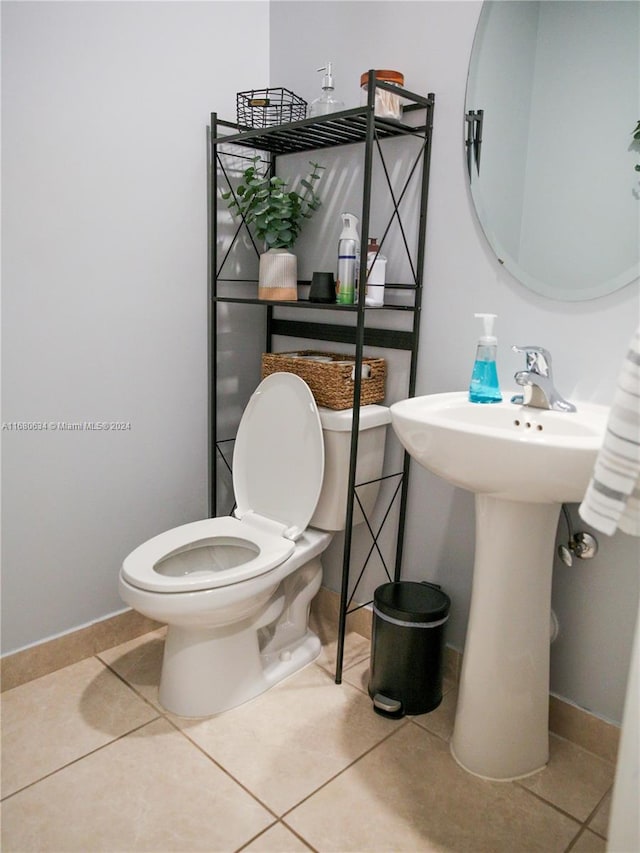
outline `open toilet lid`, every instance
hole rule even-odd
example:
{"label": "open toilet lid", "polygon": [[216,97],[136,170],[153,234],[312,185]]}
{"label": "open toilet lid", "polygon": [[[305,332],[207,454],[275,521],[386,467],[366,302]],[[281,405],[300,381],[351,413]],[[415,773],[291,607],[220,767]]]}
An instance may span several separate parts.
{"label": "open toilet lid", "polygon": [[308,385],[297,375],[284,373],[272,373],[262,381],[250,399],[242,417],[237,433],[233,457],[233,482],[237,506],[236,515],[240,518],[251,512],[283,524],[286,528],[284,535],[290,539],[297,539],[307,527],[315,510],[322,486],[324,471],[324,442],[318,409]]}

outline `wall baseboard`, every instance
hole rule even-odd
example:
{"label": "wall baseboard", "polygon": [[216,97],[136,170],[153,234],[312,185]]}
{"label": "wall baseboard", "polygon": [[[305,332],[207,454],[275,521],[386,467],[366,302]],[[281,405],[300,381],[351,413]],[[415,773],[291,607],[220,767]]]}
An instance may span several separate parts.
{"label": "wall baseboard", "polygon": [[549,716],[549,729],[554,733],[576,744],[606,760],[615,763],[617,758],[620,736],[620,726],[606,721],[567,701],[558,697],[550,695]]}
{"label": "wall baseboard", "polygon": [[[4,657],[0,662],[2,691],[16,687],[159,628],[161,624],[130,610],[63,636]],[[613,763],[616,761],[620,731],[619,727],[603,720],[585,710],[555,696],[550,696],[549,728],[552,732]],[[322,586],[312,604],[312,614],[314,621],[322,626],[323,641],[336,637],[339,618],[339,594]],[[372,628],[372,612],[368,607],[362,607],[347,616],[347,632],[354,632],[370,640]],[[445,647],[445,676],[458,681],[463,655],[451,647]]]}
{"label": "wall baseboard", "polygon": [[100,652],[157,629],[162,625],[132,610],[129,610],[53,639],[3,657],[0,661],[1,691],[8,690],[94,655]]}

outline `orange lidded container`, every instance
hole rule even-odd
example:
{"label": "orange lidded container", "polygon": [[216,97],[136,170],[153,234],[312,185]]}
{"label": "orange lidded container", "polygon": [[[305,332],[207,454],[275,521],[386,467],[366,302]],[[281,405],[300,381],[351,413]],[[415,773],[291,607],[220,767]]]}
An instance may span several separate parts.
{"label": "orange lidded container", "polygon": [[[389,118],[399,120],[402,113],[401,100],[399,95],[387,90],[376,88],[375,95],[375,115],[382,118]],[[376,80],[400,87],[404,86],[404,75],[400,72],[393,70],[387,70],[381,69],[375,71]],[[368,91],[368,84],[369,72],[364,72],[361,76],[360,84],[361,84],[362,95],[361,100],[363,105],[367,105]]]}

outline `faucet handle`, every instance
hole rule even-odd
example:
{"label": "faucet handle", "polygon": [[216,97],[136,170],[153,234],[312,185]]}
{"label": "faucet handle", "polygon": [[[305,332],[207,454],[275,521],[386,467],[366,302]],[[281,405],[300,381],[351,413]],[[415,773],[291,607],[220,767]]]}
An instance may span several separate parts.
{"label": "faucet handle", "polygon": [[541,346],[534,345],[521,347],[513,345],[511,351],[522,353],[526,355],[526,369],[541,376],[551,377],[551,369],[552,361],[550,352]]}

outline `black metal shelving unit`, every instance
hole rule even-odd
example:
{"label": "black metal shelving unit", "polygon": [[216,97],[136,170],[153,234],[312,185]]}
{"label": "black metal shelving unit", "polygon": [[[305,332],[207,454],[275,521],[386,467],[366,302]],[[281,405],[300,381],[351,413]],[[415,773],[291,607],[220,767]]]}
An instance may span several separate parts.
{"label": "black metal shelving unit", "polygon": [[[396,478],[397,486],[377,533],[365,517],[373,545],[350,594],[353,511],[358,498],[356,489],[365,484],[356,482],[356,463],[359,432],[361,369],[364,347],[371,346],[406,351],[411,355],[407,396],[414,396],[415,390],[423,277],[431,144],[435,98],[433,94],[422,96],[405,89],[376,80],[374,70],[368,74],[367,105],[331,114],[267,128],[245,128],[211,115],[209,177],[209,511],[214,516],[217,509],[216,461],[222,442],[218,436],[217,351],[218,307],[222,302],[260,305],[266,314],[266,352],[272,352],[272,338],[276,335],[348,344],[355,347],[355,374],[348,499],[347,503],[335,681],[341,682],[347,614],[365,605],[350,606],[374,548],[379,553],[389,580],[392,576],[376,543],[394,501],[400,501],[393,580],[400,580],[408,489],[410,457],[404,452],[402,470],[382,479]],[[385,290],[409,293],[411,304],[391,304],[375,308],[365,307],[365,288],[360,286],[357,305],[345,305],[312,303],[305,299],[278,302],[258,300],[256,280],[222,278],[220,274],[232,246],[244,226],[241,222],[222,260],[218,252],[218,232],[219,180],[230,185],[221,152],[231,146],[234,153],[224,152],[224,156],[249,157],[242,153],[248,148],[266,158],[274,175],[278,158],[290,154],[356,143],[362,148],[364,182],[360,224],[363,246],[360,265],[360,282],[366,281],[366,243],[369,227],[374,159],[376,152],[387,182],[393,209],[381,243],[395,220],[399,226],[411,270],[411,282],[386,283]],[[384,140],[404,136],[419,140],[418,155],[410,166],[402,191],[397,196],[393,191],[389,172],[383,150]],[[419,181],[419,213],[417,249],[411,253],[399,208],[405,194],[414,181]],[[402,122],[375,116],[376,89],[383,89],[403,98]],[[278,307],[314,309],[323,312],[323,323],[277,316]],[[383,318],[393,311],[409,312],[411,329],[406,331],[385,327]],[[354,318],[350,325],[330,322],[337,312],[351,314]],[[238,285],[238,295],[230,295],[228,286]],[[408,123],[414,113],[419,123]],[[218,288],[224,282],[224,295]],[[247,285],[254,288],[247,296]],[[257,255],[259,250],[251,237]]]}

